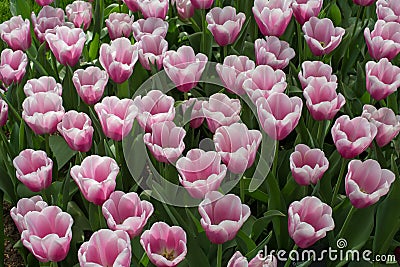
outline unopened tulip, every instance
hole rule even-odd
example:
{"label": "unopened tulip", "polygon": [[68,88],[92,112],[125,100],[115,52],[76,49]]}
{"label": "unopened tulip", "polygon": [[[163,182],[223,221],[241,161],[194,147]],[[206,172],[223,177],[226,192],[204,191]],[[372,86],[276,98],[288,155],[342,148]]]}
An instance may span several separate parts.
{"label": "unopened tulip", "polygon": [[54,0],[35,0],[38,5],[42,6],[46,6],[51,4]]}
{"label": "unopened tulip", "polygon": [[2,99],[0,97],[0,127],[2,127],[7,123],[8,117],[8,106],[6,102]]}
{"label": "unopened tulip", "polygon": [[185,257],[187,253],[187,248],[186,244],[187,240],[185,231],[181,227],[177,226],[170,226],[163,222],[157,222],[152,225],[150,229],[145,231],[140,238],[140,242],[148,257],[153,264],[158,267],[174,267],[178,265]]}
{"label": "unopened tulip", "polygon": [[37,195],[30,198],[21,198],[17,203],[16,207],[13,207],[10,211],[10,215],[18,229],[20,233],[27,229],[24,217],[28,212],[33,211],[40,211],[44,208],[48,206],[48,204],[47,203],[43,201],[42,197],[38,195]]}
{"label": "unopened tulip", "polygon": [[289,234],[299,248],[305,248],[309,247],[319,240],[325,237],[327,232],[334,229],[335,225],[332,215],[332,208],[316,197],[307,196],[299,201],[296,201],[290,204],[288,211],[288,228]]}
{"label": "unopened tulip", "polygon": [[110,14],[108,18],[105,22],[107,27],[110,38],[112,40],[122,37],[124,37],[129,38],[132,32],[132,27],[134,19],[134,15],[130,16],[128,14],[122,13],[115,13],[115,12]]}
{"label": "unopened tulip", "polygon": [[231,258],[228,263],[227,267],[277,267],[277,260],[275,256],[271,255],[269,255],[264,258],[262,258],[258,255],[255,257],[249,262],[247,260],[238,250]]}
{"label": "unopened tulip", "polygon": [[108,227],[112,230],[122,230],[127,232],[131,238],[139,235],[146,224],[149,218],[153,213],[154,209],[152,204],[146,200],[141,201],[139,197],[135,192],[125,193],[121,191],[114,191],[110,196],[108,200],[103,204],[102,208],[102,212],[107,222]]}
{"label": "unopened tulip", "polygon": [[316,56],[320,56],[331,53],[340,43],[345,32],[344,28],[338,27],[334,27],[333,22],[328,18],[320,19],[316,17],[313,17],[303,25],[302,29],[307,43],[312,53]]}
{"label": "unopened tulip", "polygon": [[186,118],[186,114],[185,113],[190,111],[191,109],[190,122],[190,126],[195,129],[200,127],[204,120],[204,116],[202,106],[205,101],[203,100],[199,100],[196,98],[190,98],[190,99],[183,102],[181,106],[182,108],[184,118]]}
{"label": "unopened tulip", "polygon": [[300,81],[302,88],[302,89],[306,88],[311,81],[315,79],[322,79],[323,82],[336,82],[337,80],[337,76],[332,74],[332,68],[331,66],[320,61],[304,61],[302,64],[302,71],[299,72],[298,77]]}
{"label": "unopened tulip", "polygon": [[51,76],[43,76],[37,79],[31,79],[27,81],[23,89],[26,96],[28,97],[37,93],[42,92],[52,92],[57,94],[61,96],[62,94],[62,85],[56,82],[56,80]]}
{"label": "unopened tulip", "polygon": [[127,6],[129,10],[133,11],[131,12],[135,12],[139,11],[139,7],[138,0],[122,0]]}
{"label": "unopened tulip", "polygon": [[244,81],[247,77],[248,73],[255,68],[255,63],[246,56],[241,56],[231,55],[226,57],[225,58],[223,64],[218,63],[216,66],[216,70],[220,78],[226,89],[238,95],[242,95],[246,93],[242,87]]}
{"label": "unopened tulip", "polygon": [[400,6],[399,6],[397,1],[395,0],[378,0],[376,3],[376,10],[377,16],[379,20],[383,20],[387,22],[391,21],[400,23]]}
{"label": "unopened tulip", "polygon": [[151,65],[155,65],[159,71],[162,68],[164,56],[168,49],[168,43],[165,39],[158,35],[144,35],[138,43],[137,48],[138,46],[138,52],[139,60],[143,67],[148,70],[151,70]]}
{"label": "unopened tulip", "polygon": [[354,3],[358,5],[364,6],[368,6],[373,4],[376,0],[353,0]]}
{"label": "unopened tulip", "polygon": [[25,75],[26,71],[26,67],[28,63],[28,58],[26,54],[20,50],[15,51],[15,52],[10,49],[5,49],[1,52],[0,71],[0,79],[7,87],[13,83],[19,83]]}
{"label": "unopened tulip", "polygon": [[265,39],[257,39],[255,42],[255,47],[256,61],[257,65],[268,65],[275,69],[284,69],[288,65],[290,60],[295,57],[295,51],[291,48],[287,42],[279,40],[279,38],[272,36],[266,36]]}
{"label": "unopened tulip", "polygon": [[302,25],[312,17],[317,17],[321,9],[323,4],[323,0],[294,0],[291,7],[293,11],[293,14],[298,23]]}
{"label": "unopened tulip", "polygon": [[342,157],[350,159],[355,157],[360,154],[368,148],[371,144],[377,133],[377,128],[374,124],[370,123],[367,119],[362,117],[358,117],[351,119],[347,115],[343,115],[336,120],[331,130],[332,137],[336,147],[339,153]]}
{"label": "unopened tulip", "polygon": [[286,94],[282,93],[272,93],[267,99],[263,98],[259,98],[256,103],[258,114],[259,119],[262,127],[265,132],[272,138],[276,140],[282,140],[288,136],[294,129],[297,125],[300,119],[303,104],[302,100],[298,97],[293,97],[289,98]]}
{"label": "unopened tulip", "polygon": [[27,50],[31,46],[31,42],[30,21],[27,19],[23,20],[20,14],[19,16],[15,16],[11,18],[11,19],[0,24],[0,35],[2,40],[7,43],[10,48],[14,50]]}
{"label": "unopened tulip", "polygon": [[178,14],[181,19],[187,19],[191,18],[194,14],[195,8],[191,2],[191,0],[176,0],[176,7]]}
{"label": "unopened tulip", "polygon": [[378,146],[382,147],[388,144],[397,136],[400,131],[400,116],[396,116],[394,112],[390,109],[385,107],[381,108],[378,111],[374,106],[368,105],[364,105],[363,110],[362,117],[366,118],[373,124],[377,127],[377,134],[375,138],[376,142],[377,142]]}
{"label": "unopened tulip", "polygon": [[65,14],[63,9],[59,8],[54,8],[50,6],[45,6],[39,11],[37,18],[33,11],[31,17],[34,31],[41,44],[45,41],[45,34],[49,32],[51,33],[55,33],[55,27],[64,25],[64,18]]}
{"label": "unopened tulip", "polygon": [[100,53],[99,60],[102,66],[107,72],[110,78],[116,83],[120,84],[124,82],[129,79],[133,72],[134,66],[138,59],[137,45],[131,45],[130,39],[123,37],[111,41],[111,45],[106,44],[102,44],[100,48]]}
{"label": "unopened tulip", "polygon": [[266,36],[275,36],[279,37],[284,33],[291,19],[292,15],[292,11],[291,7],[292,1],[290,0],[271,0],[267,1],[263,0],[255,0],[254,5],[252,9],[254,16],[256,22],[262,34]]}
{"label": "unopened tulip", "polygon": [[41,262],[50,262],[48,261],[56,262],[64,260],[69,252],[71,239],[72,239],[72,231],[73,219],[71,215],[66,212],[64,212],[57,206],[48,206],[39,211],[34,211],[28,212],[25,216],[25,221],[27,229],[22,232],[21,237],[22,244]]}
{"label": "unopened tulip", "polygon": [[76,28],[81,28],[83,25],[83,29],[86,30],[89,28],[92,18],[92,4],[88,2],[84,1],[76,0],[78,1],[75,1],[71,4],[67,5],[65,9],[68,20],[73,23]]}
{"label": "unopened tulip", "polygon": [[78,186],[81,192],[86,199],[96,205],[102,205],[109,197],[111,193],[115,190],[116,184],[116,176],[118,175],[119,169],[117,162],[113,159],[105,156],[101,157],[97,155],[92,155],[85,158],[80,165],[73,166],[70,172],[71,176]]}
{"label": "unopened tulip", "polygon": [[88,241],[82,244],[78,251],[78,259],[81,266],[109,266],[130,267],[132,254],[131,249],[131,244],[129,236],[125,231],[120,230],[114,231],[107,229],[101,229],[92,234],[92,235]]}
{"label": "unopened tulip", "polygon": [[207,9],[211,8],[212,4],[213,6],[214,0],[190,0],[193,6],[197,9]]}
{"label": "unopened tulip", "polygon": [[196,86],[205,68],[206,64],[208,60],[207,56],[201,53],[195,54],[193,48],[189,46],[180,46],[177,51],[171,50],[165,53],[165,55],[163,63],[165,71],[170,79],[173,81],[179,91],[183,92],[187,92]]}
{"label": "unopened tulip", "polygon": [[51,33],[46,33],[45,38],[52,52],[58,61],[63,65],[74,66],[77,64],[82,53],[82,51],[86,41],[86,36],[82,29],[78,28],[74,28],[72,29],[66,26],[58,26],[55,30],[55,34]]}
{"label": "unopened tulip", "polygon": [[141,12],[144,18],[146,19],[151,17],[163,19],[164,20],[168,12],[169,4],[169,0],[137,0],[138,5]]}
{"label": "unopened tulip", "polygon": [[222,181],[226,175],[227,169],[225,165],[221,164],[221,157],[216,151],[208,151],[206,152],[200,149],[193,149],[188,151],[186,156],[179,159],[176,164],[176,167],[179,173],[179,181],[185,188],[193,198],[202,199],[209,192],[218,190]]}
{"label": "unopened tulip", "polygon": [[378,101],[384,99],[391,94],[397,91],[397,88],[400,87],[400,68],[393,64],[386,58],[382,58],[378,63],[371,61],[367,62],[365,66],[366,72],[366,89],[374,99]]}
{"label": "unopened tulip", "polygon": [[234,238],[244,223],[249,217],[251,213],[249,208],[246,204],[242,204],[240,198],[233,194],[223,195],[219,191],[214,191],[206,194],[205,198],[199,205],[198,209],[201,216],[202,217],[200,221],[202,227],[205,231],[208,238],[213,244],[222,244]]}
{"label": "unopened tulip", "polygon": [[136,41],[140,41],[143,35],[158,35],[164,38],[165,38],[168,31],[169,23],[159,18],[149,18],[147,19],[140,19],[133,23],[132,29],[133,31],[133,35]]}
{"label": "unopened tulip", "polygon": [[72,79],[74,85],[77,92],[80,97],[86,104],[91,105],[95,104],[100,100],[103,95],[106,86],[108,82],[109,77],[106,71],[104,71],[99,68],[95,66],[91,66],[85,69],[79,69],[74,72]]}
{"label": "unopened tulip", "polygon": [[253,165],[256,157],[257,150],[261,142],[262,136],[259,130],[249,130],[245,124],[241,123],[235,123],[229,126],[223,126],[217,129],[213,139],[216,151],[220,154],[222,160],[227,166],[230,172],[237,174],[240,174]]}
{"label": "unopened tulip", "polygon": [[399,54],[400,50],[400,23],[394,22],[386,22],[383,20],[378,20],[375,24],[373,32],[371,32],[369,28],[365,28],[364,33],[365,40],[367,45],[369,54],[373,59],[378,60],[382,58],[388,58],[386,59],[391,60]]}
{"label": "unopened tulip", "polygon": [[352,160],[348,166],[348,172],[345,178],[345,187],[346,193],[352,205],[357,208],[364,208],[372,205],[379,201],[380,198],[388,193],[391,185],[395,181],[395,176],[393,172],[387,169],[381,169],[380,164],[375,160],[369,159],[363,162],[359,160]]}

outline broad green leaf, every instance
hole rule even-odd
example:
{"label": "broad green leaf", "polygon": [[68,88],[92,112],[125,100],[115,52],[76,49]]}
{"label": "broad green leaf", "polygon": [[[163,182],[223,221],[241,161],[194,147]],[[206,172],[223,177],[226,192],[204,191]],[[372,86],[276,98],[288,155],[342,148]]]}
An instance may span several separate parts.
{"label": "broad green leaf", "polygon": [[17,16],[20,15],[25,19],[30,19],[31,11],[30,1],[22,0],[10,0],[10,10],[13,16]]}
{"label": "broad green leaf", "polygon": [[58,169],[59,170],[74,156],[77,152],[70,149],[68,145],[62,137],[56,135],[52,135],[49,139],[50,147],[57,161]]}
{"label": "broad green leaf", "polygon": [[284,217],[286,215],[281,212],[277,210],[268,210],[264,215],[264,216],[256,220],[253,225],[251,237],[254,240],[256,240],[266,228],[273,218],[280,216]]}

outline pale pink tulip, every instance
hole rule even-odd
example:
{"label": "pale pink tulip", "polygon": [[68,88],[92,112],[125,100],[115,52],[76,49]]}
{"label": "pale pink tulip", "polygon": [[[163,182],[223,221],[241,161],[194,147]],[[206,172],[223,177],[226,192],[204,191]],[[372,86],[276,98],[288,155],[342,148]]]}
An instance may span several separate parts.
{"label": "pale pink tulip", "polygon": [[332,74],[332,68],[331,66],[320,61],[304,61],[302,64],[302,71],[299,72],[298,77],[300,81],[302,88],[303,89],[308,86],[308,85],[312,80],[317,79],[322,79],[323,82],[334,82],[338,81],[336,75]]}
{"label": "pale pink tulip", "polygon": [[164,38],[165,38],[168,31],[169,23],[159,18],[149,18],[147,19],[140,19],[133,23],[132,29],[133,31],[133,35],[136,41],[140,41],[143,36],[146,35],[158,35]]}
{"label": "pale pink tulip", "polygon": [[129,10],[133,11],[131,12],[135,12],[139,11],[139,7],[138,0],[122,0],[127,6]]}
{"label": "pale pink tulip", "polygon": [[399,54],[400,50],[400,23],[394,22],[386,22],[383,20],[378,20],[375,24],[374,29],[372,33],[368,27],[365,28],[364,33],[365,40],[367,44],[369,54],[373,59],[378,60],[382,58],[388,58],[386,59],[391,60]]}
{"label": "pale pink tulip", "polygon": [[212,4],[213,6],[214,0],[190,0],[193,6],[197,9],[207,9],[211,8]]}
{"label": "pale pink tulip", "polygon": [[106,71],[104,71],[99,68],[95,66],[91,66],[85,69],[79,69],[74,72],[72,79],[74,85],[77,92],[80,97],[86,104],[91,105],[95,104],[100,100],[103,95],[106,86],[108,82],[109,77]]}
{"label": "pale pink tulip", "polygon": [[155,65],[159,71],[162,68],[164,56],[168,49],[168,42],[162,37],[158,35],[144,35],[138,43],[138,52],[139,60],[143,67],[148,70],[151,70],[151,65]]}
{"label": "pale pink tulip", "polygon": [[378,0],[376,3],[376,11],[378,19],[381,20],[388,22],[392,21],[400,23],[400,7],[397,2],[396,0]]}
{"label": "pale pink tulip", "polygon": [[56,82],[56,81],[53,77],[49,76],[43,76],[37,79],[31,79],[27,81],[23,89],[26,96],[28,97],[37,93],[42,92],[52,92],[57,94],[61,96],[62,94],[62,85]]}
{"label": "pale pink tulip", "polygon": [[124,37],[129,38],[132,32],[132,27],[134,20],[134,16],[129,16],[128,14],[122,13],[116,13],[114,12],[109,15],[108,19],[105,20],[106,25],[111,40],[118,39],[116,38]]}
{"label": "pale pink tulip", "polygon": [[190,126],[195,129],[200,127],[204,121],[204,116],[202,108],[202,106],[205,101],[203,100],[199,100],[195,98],[190,98],[190,99],[183,102],[181,106],[182,108],[184,118],[188,117],[185,113],[190,111],[191,109],[190,120]]}
{"label": "pale pink tulip", "polygon": [[231,258],[228,263],[227,267],[277,267],[277,261],[276,257],[272,255],[268,255],[267,257],[263,258],[259,257],[259,255],[255,256],[249,263],[247,260],[238,250]]}
{"label": "pale pink tulip", "polygon": [[4,127],[2,126],[6,125],[8,118],[8,106],[6,102],[2,99],[0,97],[0,127]]}
{"label": "pale pink tulip", "polygon": [[364,6],[368,6],[373,4],[376,0],[353,0],[354,3],[358,5]]}
{"label": "pale pink tulip", "polygon": [[64,18],[65,14],[63,9],[59,8],[54,8],[50,6],[44,6],[40,11],[37,16],[32,12],[31,18],[33,26],[34,31],[41,44],[45,41],[45,33],[55,33],[55,27],[64,25]]}
{"label": "pale pink tulip", "polygon": [[195,8],[191,2],[191,0],[176,0],[176,7],[178,14],[181,19],[187,19],[191,18],[194,14]]}
{"label": "pale pink tulip", "polygon": [[20,50],[15,51],[15,52],[10,49],[5,49],[1,52],[0,71],[0,79],[7,87],[13,83],[19,83],[25,75],[26,71],[26,67],[28,63],[28,58],[26,54]]}
{"label": "pale pink tulip", "polygon": [[0,35],[2,40],[7,43],[10,48],[14,50],[26,50],[30,47],[32,42],[30,28],[30,21],[27,19],[23,20],[20,14],[19,16],[15,16],[11,18],[11,19],[0,24]]}
{"label": "pale pink tulip", "polygon": [[54,0],[35,0],[38,5],[42,6],[46,6],[51,4]]}
{"label": "pale pink tulip", "polygon": [[274,36],[266,36],[265,39],[257,39],[255,42],[255,47],[256,61],[257,65],[268,65],[275,69],[284,69],[288,65],[290,60],[295,57],[295,51],[291,48],[287,42],[279,40],[279,38]]}
{"label": "pale pink tulip", "polygon": [[294,0],[291,7],[293,11],[293,14],[298,23],[302,25],[312,17],[317,17],[321,10],[323,4],[323,0]]}
{"label": "pale pink tulip", "polygon": [[165,19],[168,12],[169,4],[169,0],[137,0],[138,5],[140,10],[142,14],[145,19],[152,17],[156,18]]}
{"label": "pale pink tulip", "polygon": [[21,198],[17,203],[16,207],[13,207],[10,211],[10,215],[18,229],[20,233],[27,229],[24,217],[28,212],[33,211],[40,211],[44,208],[48,206],[48,204],[47,203],[43,201],[42,197],[38,195],[37,195],[30,198]]}
{"label": "pale pink tulip", "polygon": [[78,0],[76,1],[75,1],[71,4],[67,5],[65,9],[68,20],[73,23],[76,28],[82,28],[82,26],[85,31],[89,28],[92,18],[92,6],[93,5],[88,2]]}

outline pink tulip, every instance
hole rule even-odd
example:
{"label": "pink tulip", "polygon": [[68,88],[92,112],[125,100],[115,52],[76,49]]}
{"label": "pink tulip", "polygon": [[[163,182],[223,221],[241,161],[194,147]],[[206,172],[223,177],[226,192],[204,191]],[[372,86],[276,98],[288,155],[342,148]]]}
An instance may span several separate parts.
{"label": "pink tulip", "polygon": [[78,28],[74,28],[72,29],[66,26],[57,26],[55,29],[55,34],[48,32],[45,36],[46,41],[57,60],[63,65],[74,66],[77,64],[82,53],[82,51],[86,41],[86,36],[82,29]]}
{"label": "pink tulip", "polygon": [[52,92],[58,94],[60,97],[62,94],[62,85],[56,82],[56,81],[53,77],[49,76],[43,76],[37,79],[31,79],[27,81],[23,89],[26,96],[28,97],[37,93],[42,92]]}
{"label": "pink tulip", "polygon": [[145,19],[152,17],[159,18],[164,20],[168,12],[169,5],[169,1],[167,0],[137,0],[138,5],[140,10],[142,14]]}
{"label": "pink tulip", "polygon": [[80,98],[88,105],[92,105],[96,103],[100,100],[103,95],[106,86],[108,82],[109,77],[106,71],[104,71],[99,68],[94,66],[90,66],[84,70],[83,69],[79,69],[74,72],[72,79],[74,85]]}
{"label": "pink tulip", "polygon": [[316,184],[322,177],[329,167],[329,162],[322,150],[316,148],[311,150],[307,145],[299,144],[295,146],[295,150],[290,156],[290,167],[294,180],[300,185],[305,185]]}
{"label": "pink tulip", "polygon": [[312,17],[317,17],[321,10],[323,4],[323,0],[297,0],[293,1],[292,6],[293,14],[298,23],[302,25],[306,22]]}
{"label": "pink tulip", "polygon": [[28,212],[25,216],[25,221],[27,229],[22,232],[21,236],[21,240],[24,246],[41,262],[47,262],[49,261],[56,262],[64,260],[68,254],[72,237],[72,229],[73,219],[69,213],[63,212],[58,206],[49,206],[44,208],[40,211],[34,211]]}
{"label": "pink tulip", "polygon": [[206,194],[205,198],[199,205],[198,209],[201,216],[202,217],[200,221],[202,227],[205,231],[208,238],[212,243],[221,244],[233,239],[244,223],[250,216],[250,209],[246,204],[242,204],[240,198],[233,194],[223,195],[219,191],[214,191]]}
{"label": "pink tulip", "polygon": [[377,133],[377,127],[373,124],[369,122],[366,118],[358,117],[351,119],[347,115],[343,115],[336,120],[331,130],[332,137],[336,147],[339,153],[342,157],[350,159],[355,157],[360,154],[368,148],[371,144]]}
{"label": "pink tulip", "polygon": [[26,54],[20,50],[15,51],[15,52],[10,49],[5,49],[1,52],[0,71],[0,79],[7,87],[13,83],[19,83],[25,75],[26,71],[26,67],[28,63],[28,58]]}
{"label": "pink tulip", "polygon": [[223,126],[217,129],[213,139],[216,151],[220,154],[222,160],[227,166],[229,171],[236,174],[242,174],[247,169],[253,165],[256,157],[257,150],[261,142],[262,136],[258,130],[249,130],[245,124],[241,123],[235,123],[229,126]]}
{"label": "pink tulip", "polygon": [[54,0],[35,0],[38,5],[42,6],[46,6],[51,4]]}
{"label": "pink tulip", "polygon": [[290,98],[286,95],[282,93],[272,93],[267,99],[263,98],[259,98],[256,103],[258,113],[258,117],[260,121],[262,127],[265,132],[272,138],[276,140],[282,140],[288,136],[294,129],[297,125],[301,116],[303,104],[302,100],[298,97],[292,97]]}
{"label": "pink tulip", "polygon": [[366,89],[375,100],[380,100],[384,99],[391,94],[397,91],[397,88],[400,87],[400,68],[394,65],[386,58],[382,58],[378,63],[371,61],[367,62],[365,67],[366,71]]}
{"label": "pink tulip", "polygon": [[367,44],[369,53],[372,58],[378,60],[382,58],[386,58],[389,60],[391,60],[399,54],[400,50],[400,23],[394,22],[386,22],[382,20],[378,20],[375,24],[373,31],[371,33],[369,27],[365,28],[364,33],[365,40]]}
{"label": "pink tulip", "polygon": [[113,12],[109,16],[105,21],[111,41],[118,38],[123,37],[129,38],[132,32],[132,27],[134,20],[134,16],[129,16],[128,14],[122,13],[117,13]]}
{"label": "pink tulip", "polygon": [[92,145],[92,140],[94,129],[91,125],[92,125],[91,119],[84,113],[79,113],[76,111],[73,110],[66,112],[61,122],[57,125],[57,129],[64,138],[67,143],[71,149],[76,151],[85,152],[89,151]]}
{"label": "pink tulip", "polygon": [[93,5],[88,2],[82,1],[77,0],[79,1],[74,1],[73,3],[66,6],[66,14],[69,21],[73,23],[76,28],[81,28],[83,25],[83,29],[86,30],[89,28],[92,18],[92,6]]}
{"label": "pink tulip", "polygon": [[171,97],[166,95],[158,90],[153,90],[148,92],[146,96],[138,96],[134,99],[134,103],[138,109],[138,113],[137,118],[139,125],[147,132],[151,132],[151,127],[154,123],[166,121],[172,121],[175,116],[175,110],[174,106],[175,100]]}
{"label": "pink tulip", "polygon": [[151,133],[147,133],[143,136],[144,142],[153,155],[157,161],[167,163],[171,162],[175,162],[180,156],[185,148],[185,144],[183,140],[187,132],[181,127],[177,127],[174,122],[170,121],[164,121],[152,124],[151,129]]}
{"label": "pink tulip", "polygon": [[351,204],[358,209],[367,207],[372,205],[379,201],[380,198],[388,193],[391,185],[395,181],[395,176],[393,172],[387,169],[381,169],[380,164],[375,160],[369,159],[363,162],[359,160],[352,160],[348,166],[348,172],[345,178],[345,186],[346,194],[350,200]]}
{"label": "pink tulip", "polygon": [[257,65],[268,65],[275,69],[284,69],[288,65],[290,60],[295,57],[295,51],[291,48],[287,42],[279,40],[279,38],[274,36],[266,36],[265,39],[257,39],[255,42],[255,47],[256,61]]}
{"label": "pink tulip", "polygon": [[400,7],[396,1],[397,0],[378,0],[376,4],[376,10],[377,16],[379,20],[383,20],[387,22],[391,21],[400,23]]}
{"label": "pink tulip", "polygon": [[102,66],[107,72],[111,79],[116,83],[120,84],[126,81],[132,75],[134,66],[138,59],[137,45],[131,45],[130,39],[123,37],[111,41],[111,45],[106,44],[102,44],[100,48],[100,55],[99,60]]}
{"label": "pink tulip", "polygon": [[113,159],[105,156],[101,157],[97,155],[92,155],[85,158],[80,165],[73,166],[70,172],[71,176],[78,186],[81,192],[86,199],[96,205],[102,205],[109,197],[116,187],[116,176],[118,175],[119,169],[117,162]]}
{"label": "pink tulip", "polygon": [[208,25],[207,27],[214,37],[215,40],[219,46],[225,46],[231,44],[235,42],[242,28],[243,24],[246,19],[245,14],[241,12],[237,14],[235,8],[230,6],[225,6],[224,8],[216,7],[212,9],[207,13],[206,18]]}
{"label": "pink tulip", "polygon": [[22,105],[23,108],[22,117],[35,134],[41,135],[54,133],[57,129],[57,125],[62,119],[64,115],[65,111],[62,105],[62,98],[58,95],[54,93],[50,92],[39,92],[25,99]]}
{"label": "pink tulip", "polygon": [[226,95],[221,93],[217,93],[209,97],[208,101],[203,102],[202,108],[204,115],[206,119],[209,130],[213,133],[221,126],[228,126],[239,121],[240,119],[241,104],[239,99],[231,99]]}
{"label": "pink tulip", "polygon": [[151,226],[150,230],[146,230],[142,235],[140,239],[140,242],[146,253],[148,257],[153,264],[158,267],[174,267],[178,265],[185,257],[187,253],[186,240],[186,233],[181,227],[177,226],[173,226],[171,227],[167,224],[163,222],[156,222]]}
{"label": "pink tulip", "polygon": [[188,46],[180,46],[177,51],[171,50],[165,53],[165,57],[163,63],[165,71],[170,79],[173,81],[179,91],[183,92],[187,92],[196,86],[205,68],[208,59],[206,55],[199,53],[196,56],[192,47]]}
{"label": "pink tulip", "polygon": [[231,257],[227,265],[227,267],[248,267],[248,262],[246,258],[238,251]]}
{"label": "pink tulip", "polygon": [[129,267],[131,263],[131,242],[128,234],[124,231],[120,230],[114,231],[107,229],[101,229],[92,234],[92,235],[88,241],[82,244],[78,251],[78,257],[80,266],[110,266]]}
{"label": "pink tulip", "polygon": [[141,201],[139,197],[135,192],[125,193],[121,191],[116,191],[112,193],[107,201],[105,201],[102,207],[102,212],[107,222],[108,227],[112,230],[122,230],[128,233],[131,239],[132,238],[139,235],[146,224],[149,218],[153,213],[154,209],[152,204],[146,200]]}
{"label": "pink tulip", "polygon": [[139,5],[138,0],[122,0],[127,6],[129,10],[133,11],[131,12],[135,12],[139,11]]}
{"label": "pink tulip", "polygon": [[373,4],[376,0],[353,0],[354,3],[358,5],[364,6],[368,6]]}
{"label": "pink tulip", "polygon": [[221,164],[221,157],[216,151],[208,151],[206,152],[200,149],[190,149],[186,156],[179,159],[176,164],[176,167],[179,173],[179,181],[193,198],[202,199],[209,192],[218,190],[222,181],[226,174],[227,169],[225,165]]}
{"label": "pink tulip", "polygon": [[311,17],[309,21],[305,22],[302,28],[305,36],[306,41],[311,51],[315,56],[319,56],[331,53],[340,43],[345,32],[344,28],[338,27],[334,27],[333,22],[328,18],[320,19],[316,17]]}
{"label": "pink tulip", "polygon": [[364,105],[363,110],[362,117],[366,118],[373,124],[377,127],[377,134],[375,138],[378,146],[382,147],[388,144],[397,136],[400,131],[400,116],[396,116],[394,112],[390,109],[385,107],[381,108],[378,111],[374,106],[368,105]]}
{"label": "pink tulip", "polygon": [[19,16],[15,16],[11,18],[11,19],[0,24],[0,35],[2,40],[7,43],[8,46],[14,50],[27,50],[31,46],[31,42],[30,21],[27,19],[23,20],[20,14]]}
{"label": "pink tulip", "polygon": [[138,113],[137,108],[134,104],[133,100],[129,99],[120,99],[114,96],[103,98],[102,102],[96,104],[94,108],[98,116],[104,133],[107,137],[117,141],[120,141],[130,133],[134,120]]}
{"label": "pink tulip", "polygon": [[178,14],[181,19],[187,19],[191,18],[194,14],[195,8],[191,2],[191,0],[176,0],[176,7]]}
{"label": "pink tulip", "polygon": [[190,99],[183,102],[181,106],[182,108],[184,118],[186,118],[185,112],[189,112],[190,108],[191,109],[190,122],[190,127],[195,128],[193,129],[199,128],[204,121],[204,116],[202,108],[202,106],[205,101],[203,100],[199,100],[195,98],[190,98]]}
{"label": "pink tulip", "polygon": [[309,84],[303,91],[303,95],[306,101],[306,104],[314,120],[320,121],[323,120],[330,120],[334,118],[339,110],[343,107],[346,101],[344,97],[340,92],[339,95],[336,91],[338,83],[334,82],[327,82],[322,79],[313,79]]}
{"label": "pink tulip", "polygon": [[302,89],[306,88],[311,81],[315,79],[322,79],[322,82],[334,82],[338,81],[336,75],[332,75],[332,68],[331,66],[320,61],[304,61],[302,64],[302,71],[299,72],[298,77],[300,81],[302,88]]}
{"label": "pink tulip", "polygon": [[231,258],[228,263],[227,267],[277,267],[277,260],[275,256],[269,255],[264,259],[259,257],[258,255],[249,262],[247,260],[238,250]]}
{"label": "pink tulip", "polygon": [[145,69],[151,70],[151,65],[155,65],[159,71],[162,67],[164,56],[168,49],[168,42],[162,37],[158,35],[144,35],[138,43],[138,54],[140,62]]}
{"label": "pink tulip", "polygon": [[2,99],[0,97],[0,127],[4,127],[2,126],[6,125],[8,118],[8,106],[6,102]]}
{"label": "pink tulip", "polygon": [[18,156],[13,159],[13,164],[16,169],[16,176],[18,180],[19,180],[33,192],[38,192],[50,186],[52,181],[52,174],[53,162],[47,155],[44,151],[35,151],[31,149],[24,149]]}
{"label": "pink tulip", "polygon": [[252,9],[256,22],[262,34],[266,36],[275,36],[279,37],[284,33],[291,19],[292,15],[292,10],[290,7],[293,0],[271,0],[267,1],[263,0],[255,0],[254,5]]}
{"label": "pink tulip", "polygon": [[132,29],[133,31],[133,35],[136,41],[140,41],[143,36],[146,35],[158,35],[164,38],[165,38],[168,31],[169,23],[159,18],[149,18],[147,19],[140,19],[133,23]]}
{"label": "pink tulip", "polygon": [[47,203],[43,201],[42,197],[38,195],[37,195],[30,198],[23,198],[18,201],[16,207],[13,207],[10,211],[10,215],[18,229],[20,233],[27,229],[26,223],[24,218],[27,213],[31,211],[40,211],[44,208],[48,206],[48,204]]}
{"label": "pink tulip", "polygon": [[216,70],[222,82],[227,90],[238,95],[242,95],[246,93],[245,92],[242,87],[244,81],[247,77],[247,74],[252,70],[254,70],[255,66],[254,62],[246,56],[241,56],[231,55],[226,57],[225,58],[223,64],[216,64]]}
{"label": "pink tulip", "polygon": [[288,228],[289,234],[299,248],[305,248],[309,247],[319,240],[325,237],[327,232],[334,229],[335,225],[332,215],[332,208],[316,197],[307,196],[299,201],[296,201],[290,204],[288,211]]}
{"label": "pink tulip", "polygon": [[40,11],[37,16],[32,12],[31,18],[35,34],[40,42],[42,44],[45,40],[45,34],[49,32],[50,33],[55,33],[55,27],[64,25],[64,18],[65,14],[63,9],[59,8],[54,8],[50,6],[44,6]]}
{"label": "pink tulip", "polygon": [[268,65],[260,65],[255,68],[254,71],[250,71],[248,74],[248,78],[243,82],[243,88],[254,104],[255,104],[258,98],[268,98],[270,94],[275,92],[279,93],[283,93],[287,86],[285,73],[281,70],[275,70]]}
{"label": "pink tulip", "polygon": [[213,6],[214,0],[190,0],[193,6],[197,9],[207,9],[211,8],[212,4]]}

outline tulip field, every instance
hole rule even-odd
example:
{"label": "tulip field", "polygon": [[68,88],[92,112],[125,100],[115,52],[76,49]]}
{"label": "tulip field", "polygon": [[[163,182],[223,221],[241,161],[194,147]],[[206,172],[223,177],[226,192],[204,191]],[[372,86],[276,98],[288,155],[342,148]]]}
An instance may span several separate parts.
{"label": "tulip field", "polygon": [[400,265],[400,183],[399,179],[400,149],[400,95],[400,0],[116,0],[8,0],[0,3],[0,208],[0,266],[97,266],[180,267],[373,266]]}

